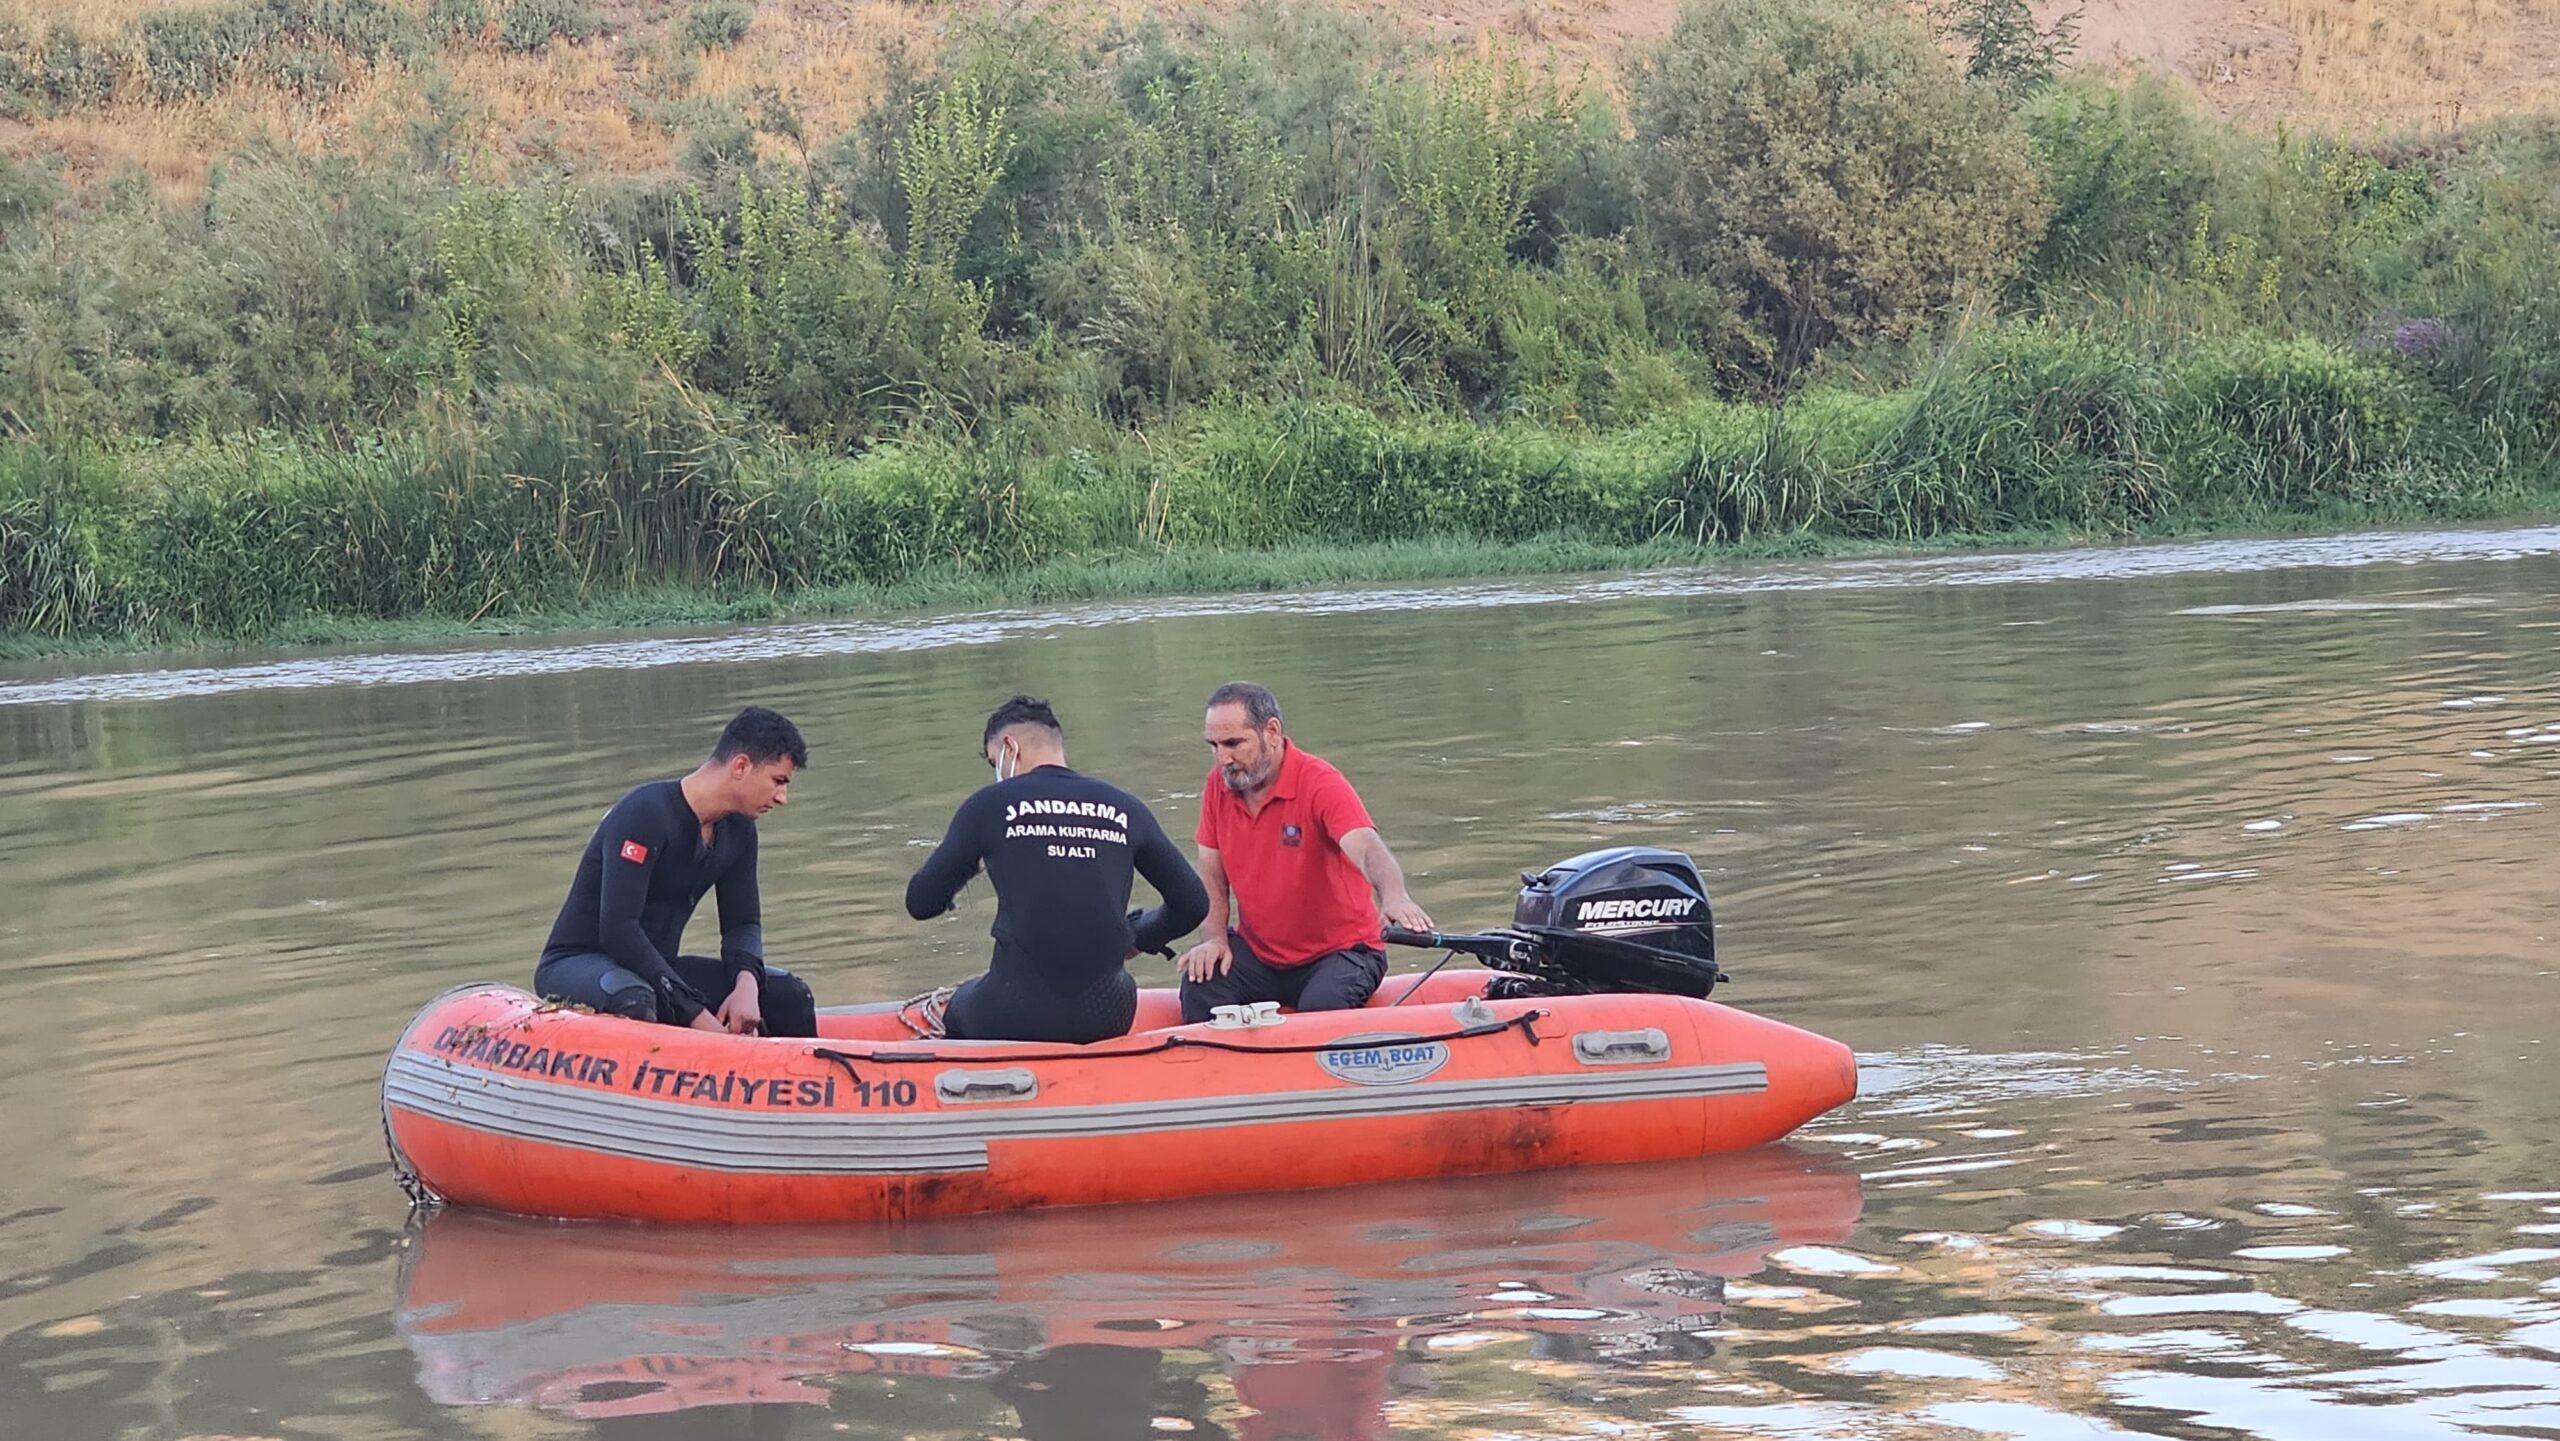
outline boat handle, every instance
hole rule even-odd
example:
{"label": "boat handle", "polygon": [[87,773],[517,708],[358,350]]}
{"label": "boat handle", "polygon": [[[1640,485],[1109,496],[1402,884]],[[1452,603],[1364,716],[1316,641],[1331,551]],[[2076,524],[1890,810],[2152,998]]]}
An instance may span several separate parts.
{"label": "boat handle", "polygon": [[1037,1094],[1037,1079],[1029,1069],[1007,1068],[996,1070],[949,1070],[939,1073],[935,1079],[936,1094],[942,1101],[957,1103],[1004,1101],[1031,1098]]}
{"label": "boat handle", "polygon": [[1658,1062],[1669,1059],[1672,1050],[1668,1036],[1659,1027],[1629,1031],[1591,1031],[1575,1033],[1571,1040],[1576,1060],[1589,1065],[1634,1064]]}

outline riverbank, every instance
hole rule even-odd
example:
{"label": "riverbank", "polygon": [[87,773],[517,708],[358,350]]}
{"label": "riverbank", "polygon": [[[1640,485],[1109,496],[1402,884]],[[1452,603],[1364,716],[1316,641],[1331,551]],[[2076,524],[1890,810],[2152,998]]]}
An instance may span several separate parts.
{"label": "riverbank", "polygon": [[650,381],[341,442],[276,435],[106,446],[0,443],[0,632],[27,650],[52,642],[166,645],[730,621],[1112,595],[1601,568],[1868,544],[1909,547],[2531,514],[2560,483],[2540,434],[2497,416],[2473,420],[2394,358],[2308,340],[2242,336],[2149,353],[2083,331],[2020,322],[1984,328],[1897,389],[1815,386],[1779,404],[1700,399],[1616,429],[1379,413],[1345,402],[1205,406],[1148,431],[1078,430],[1031,417],[979,435],[921,436],[842,456],[784,437],[753,438],[672,383]]}
{"label": "riverbank", "polygon": [[[882,88],[830,133],[777,97],[658,116],[694,133],[677,170],[640,184],[475,156],[427,121],[358,154],[232,156],[183,204],[144,187],[69,185],[40,160],[0,169],[0,627],[18,648],[218,644],[750,620],[1050,598],[1322,583],[1342,564],[1368,579],[1435,579],[1501,564],[1559,570],[1871,543],[1898,546],[2525,514],[2560,478],[2560,130],[2523,120],[2403,139],[2235,131],[2157,83],[2063,76],[2067,34],[2026,25],[2022,0],[1960,0],[1923,18],[1895,0],[1724,0],[1625,52],[1622,91],[1520,55],[1431,51],[1351,10],[1287,5],[1133,33],[991,17],[930,54],[880,53]],[[435,12],[369,3],[142,15],[135,48],[10,50],[36,112],[176,101],[299,77],[318,93],[384,73],[577,48],[593,29],[557,6]],[[706,6],[666,63],[705,67],[740,40],[741,10]]]}
{"label": "riverbank", "polygon": [[253,636],[0,635],[0,661],[150,656],[173,661],[239,652],[437,644],[473,640],[612,633],[647,634],[796,621],[848,620],[1153,597],[1299,591],[1365,585],[1474,582],[1519,577],[1641,572],[1794,559],[1837,559],[2060,549],[2080,545],[2226,537],[2330,534],[2432,522],[2532,524],[2560,519],[2560,486],[2503,500],[2428,510],[2333,505],[2315,511],[2170,518],[2136,528],[2095,532],[2064,527],[1941,534],[1919,544],[1799,533],[1704,545],[1673,537],[1626,545],[1562,537],[1490,544],[1450,537],[1366,544],[1297,546],[1260,552],[1117,556],[1058,562],[1006,575],[944,567],[889,584],[828,586],[795,593],[668,589],[640,591],[497,618],[306,616]]}

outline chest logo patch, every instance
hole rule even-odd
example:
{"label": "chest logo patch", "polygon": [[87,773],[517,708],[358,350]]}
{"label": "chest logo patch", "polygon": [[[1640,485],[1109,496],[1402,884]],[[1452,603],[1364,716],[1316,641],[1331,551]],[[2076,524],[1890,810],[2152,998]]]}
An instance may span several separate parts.
{"label": "chest logo patch", "polygon": [[1303,837],[1302,828],[1295,824],[1284,824],[1281,831],[1281,842],[1283,846],[1295,848],[1301,845]]}
{"label": "chest logo patch", "polygon": [[646,863],[649,856],[649,849],[637,841],[627,840],[621,845],[619,854],[623,860],[635,863]]}

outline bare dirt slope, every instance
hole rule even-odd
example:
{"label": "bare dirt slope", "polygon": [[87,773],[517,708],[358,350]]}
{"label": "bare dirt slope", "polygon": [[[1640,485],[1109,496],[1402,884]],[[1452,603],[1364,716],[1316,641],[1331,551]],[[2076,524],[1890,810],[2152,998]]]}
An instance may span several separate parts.
{"label": "bare dirt slope", "polygon": [[[362,152],[401,142],[430,111],[445,115],[456,142],[510,165],[522,159],[590,175],[663,171],[674,163],[677,137],[664,118],[687,101],[746,103],[761,87],[786,96],[814,146],[841,132],[872,98],[884,40],[903,37],[913,52],[929,51],[950,25],[1026,9],[1089,22],[1107,14],[1191,17],[1234,9],[1239,0],[758,0],[747,38],[729,50],[688,55],[674,42],[691,0],[588,0],[607,26],[595,39],[517,55],[489,43],[448,50],[428,72],[382,66],[322,100],[251,83],[207,99],[165,103],[127,101],[0,123],[0,150],[57,159],[82,178],[139,166],[167,193],[184,198],[203,189],[213,157],[257,145]],[[2560,116],[2560,0],[2035,0],[2045,21],[2077,8],[2080,67],[2157,70],[2192,88],[2213,111],[2243,123],[2357,131],[2439,129],[2520,112]],[[1587,64],[1605,81],[1623,66],[1628,45],[1669,34],[1683,0],[1340,0],[1427,36],[1467,43],[1507,42]],[[35,36],[60,19],[105,44],[131,46],[141,15],[221,0],[0,0],[0,21]]]}
{"label": "bare dirt slope", "polygon": [[[2144,67],[2184,80],[2218,113],[2266,125],[2281,121],[2353,128],[2439,127],[2493,115],[2560,112],[2560,0],[2064,0],[2037,0],[2035,11],[2047,24],[2076,9],[2079,44],[2075,64],[2105,70]],[[1602,58],[1625,41],[1668,34],[1682,0],[1407,0],[1372,6],[1422,29],[1459,37],[1497,32]]]}
{"label": "bare dirt slope", "polygon": [[2560,112],[2560,0],[2085,0],[2080,64],[2104,66],[2143,65],[2186,80],[2216,111],[2265,125],[2286,120],[2354,129],[2444,127],[2501,115]]}

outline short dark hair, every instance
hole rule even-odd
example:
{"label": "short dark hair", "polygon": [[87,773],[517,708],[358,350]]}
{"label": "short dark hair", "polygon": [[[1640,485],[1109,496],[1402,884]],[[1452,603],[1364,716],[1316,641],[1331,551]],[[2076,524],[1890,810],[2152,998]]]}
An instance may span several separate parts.
{"label": "short dark hair", "polygon": [[1233,704],[1242,706],[1252,727],[1259,728],[1281,717],[1281,709],[1273,693],[1260,684],[1247,681],[1233,681],[1221,685],[1210,694],[1205,709],[1214,709],[1222,705]]}
{"label": "short dark hair", "polygon": [[716,762],[725,762],[743,753],[756,765],[769,764],[787,756],[797,769],[808,766],[807,748],[801,733],[792,722],[774,710],[760,706],[749,706],[739,712],[723,729],[710,758]]}
{"label": "short dark hair", "polygon": [[1063,727],[1051,707],[1045,700],[1018,694],[1009,698],[989,716],[982,736],[981,750],[1003,732],[1019,725],[1030,725],[1043,728],[1063,739]]}

